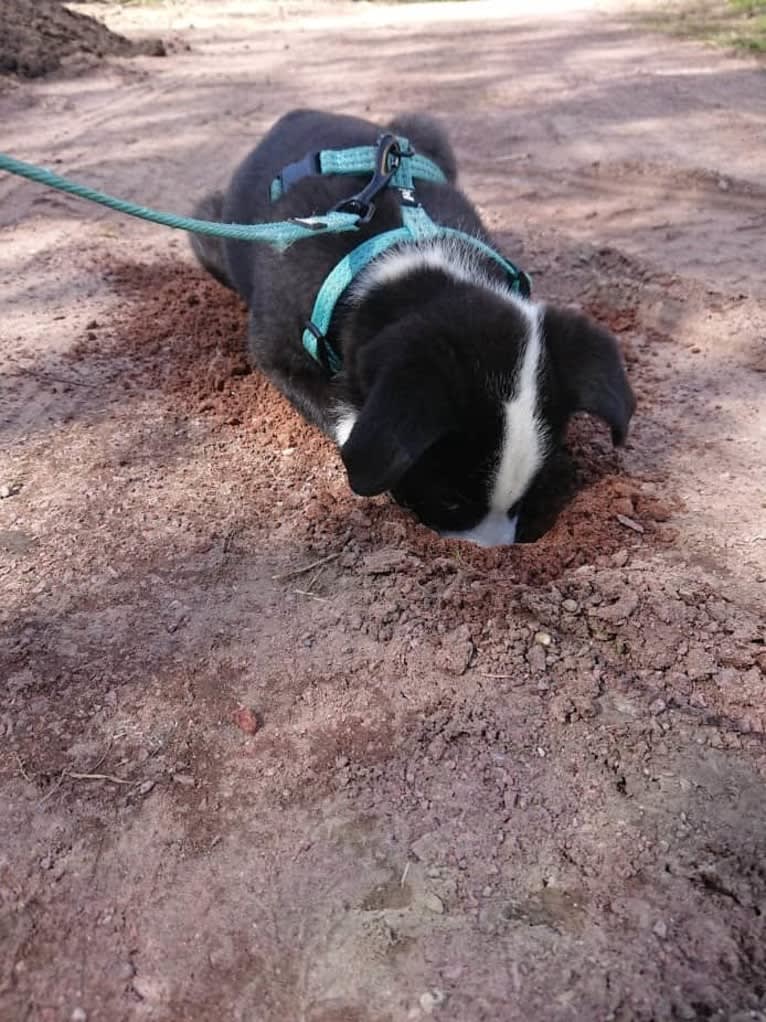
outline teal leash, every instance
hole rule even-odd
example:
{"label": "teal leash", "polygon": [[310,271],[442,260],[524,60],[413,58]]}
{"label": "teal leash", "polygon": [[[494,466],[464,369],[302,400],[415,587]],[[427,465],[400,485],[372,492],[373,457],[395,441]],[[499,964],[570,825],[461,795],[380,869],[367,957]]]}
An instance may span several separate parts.
{"label": "teal leash", "polygon": [[361,217],[354,213],[332,212],[320,217],[295,218],[291,220],[249,225],[229,224],[207,221],[159,211],[111,196],[91,187],[74,182],[47,169],[20,160],[0,152],[0,169],[75,196],[98,203],[118,212],[172,228],[190,232],[247,242],[264,242],[282,251],[298,240],[326,233],[343,233],[356,230]]}
{"label": "teal leash", "polygon": [[508,277],[511,290],[526,298],[532,286],[528,275],[480,239],[466,233],[434,223],[415,197],[415,179],[443,185],[447,178],[436,164],[412,151],[407,140],[389,134],[380,137],[377,145],[310,153],[304,159],[287,166],[270,186],[271,201],[276,201],[300,178],[314,174],[343,174],[355,176],[373,171],[373,177],[363,190],[324,215],[256,224],[239,224],[208,221],[162,212],[109,195],[45,169],[0,152],[0,170],[108,207],[112,210],[171,228],[238,241],[267,243],[282,252],[298,240],[323,234],[336,234],[354,231],[370,220],[375,210],[374,198],[389,186],[398,191],[403,226],[374,236],[356,247],[335,266],[322,285],[302,337],[305,351],[333,374],[342,368],[342,360],[327,338],[334,310],[345,290],[375,258],[398,245],[417,244],[441,237],[453,239],[491,259]]}

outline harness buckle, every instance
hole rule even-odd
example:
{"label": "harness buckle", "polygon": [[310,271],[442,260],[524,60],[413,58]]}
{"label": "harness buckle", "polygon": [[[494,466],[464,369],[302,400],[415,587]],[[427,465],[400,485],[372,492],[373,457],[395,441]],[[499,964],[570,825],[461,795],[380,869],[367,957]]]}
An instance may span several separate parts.
{"label": "harness buckle", "polygon": [[272,197],[279,197],[287,192],[299,181],[305,177],[321,174],[320,151],[315,151],[307,154],[301,159],[285,166],[275,180],[279,182],[278,195]]}
{"label": "harness buckle", "polygon": [[332,374],[339,372],[342,367],[342,361],[335,350],[330,344],[326,335],[309,319],[305,324],[303,341],[304,346],[326,371]]}
{"label": "harness buckle", "polygon": [[397,137],[388,132],[378,139],[375,166],[372,178],[360,192],[340,202],[333,207],[332,212],[347,212],[359,216],[361,223],[367,223],[371,220],[376,208],[373,200],[387,187],[398,169],[402,159],[412,155],[411,150],[403,151]]}

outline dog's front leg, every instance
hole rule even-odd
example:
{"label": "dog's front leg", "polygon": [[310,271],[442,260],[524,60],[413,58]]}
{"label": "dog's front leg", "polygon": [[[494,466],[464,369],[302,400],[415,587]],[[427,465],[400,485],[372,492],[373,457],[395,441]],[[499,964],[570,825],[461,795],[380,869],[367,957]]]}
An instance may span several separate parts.
{"label": "dog's front leg", "polygon": [[275,341],[281,332],[278,325],[268,323],[264,326],[259,315],[251,310],[247,347],[251,363],[266,375],[276,388],[281,392],[304,419],[328,435],[333,435],[334,416],[333,408],[336,403],[337,386],[336,379],[328,376],[320,366],[310,361],[300,345],[300,338],[291,338],[287,343]]}

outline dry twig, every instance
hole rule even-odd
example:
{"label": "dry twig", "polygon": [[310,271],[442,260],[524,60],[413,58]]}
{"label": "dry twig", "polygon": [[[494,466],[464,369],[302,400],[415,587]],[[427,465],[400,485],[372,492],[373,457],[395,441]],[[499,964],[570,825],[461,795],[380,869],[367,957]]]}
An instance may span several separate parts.
{"label": "dry twig", "polygon": [[312,563],[302,568],[298,569],[279,575],[272,576],[272,580],[277,581],[285,580],[296,577],[322,565],[326,564],[340,556],[340,553],[335,553]]}

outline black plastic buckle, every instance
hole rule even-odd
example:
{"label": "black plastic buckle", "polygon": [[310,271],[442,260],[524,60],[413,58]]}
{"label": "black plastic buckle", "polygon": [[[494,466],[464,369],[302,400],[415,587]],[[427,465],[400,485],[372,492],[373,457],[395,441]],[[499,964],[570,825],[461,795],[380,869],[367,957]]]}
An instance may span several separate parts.
{"label": "black plastic buckle", "polygon": [[321,174],[320,152],[316,151],[308,154],[301,159],[285,166],[279,175],[282,196],[286,193],[299,181],[306,177]]}
{"label": "black plastic buckle", "polygon": [[333,211],[351,213],[359,216],[361,223],[368,223],[376,211],[374,199],[387,187],[398,168],[403,157],[412,154],[402,152],[398,139],[392,134],[388,133],[381,136],[378,140],[375,167],[372,178],[360,192],[342,201],[333,207]]}
{"label": "black plastic buckle", "polygon": [[305,329],[311,332],[317,341],[317,351],[320,363],[327,373],[332,374],[338,373],[342,365],[342,361],[327,339],[327,338],[310,319],[305,324]]}

